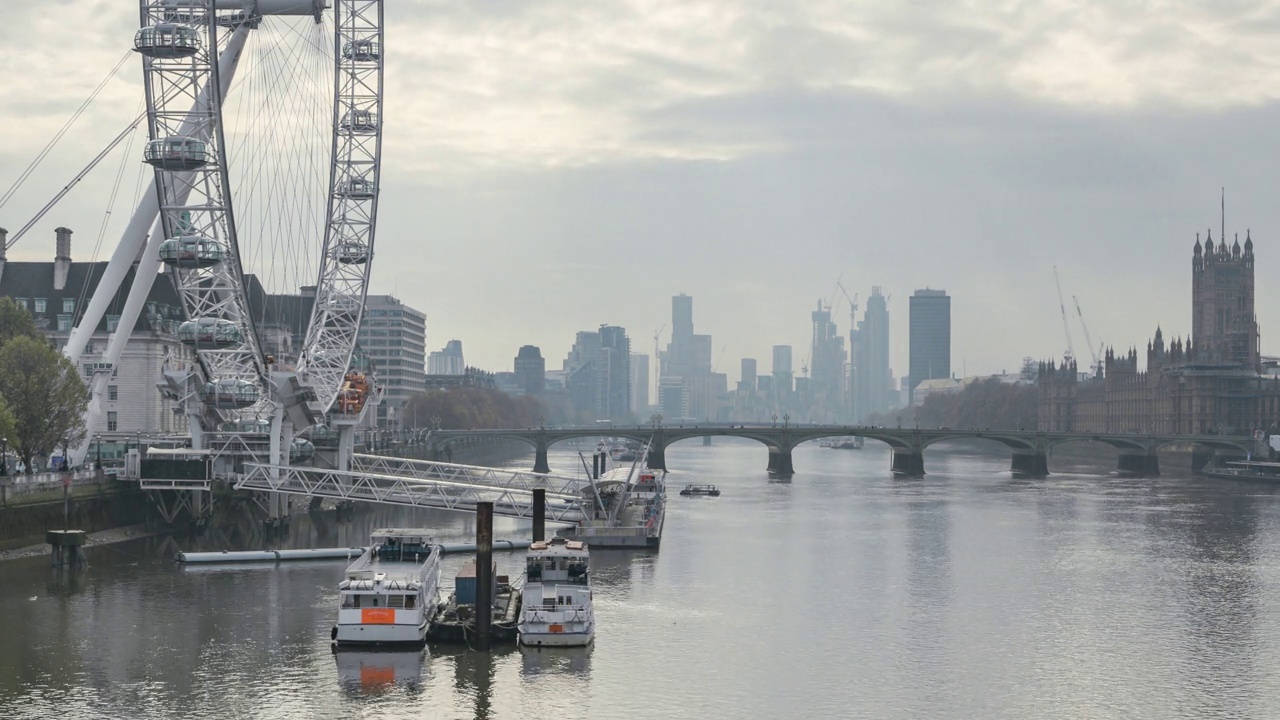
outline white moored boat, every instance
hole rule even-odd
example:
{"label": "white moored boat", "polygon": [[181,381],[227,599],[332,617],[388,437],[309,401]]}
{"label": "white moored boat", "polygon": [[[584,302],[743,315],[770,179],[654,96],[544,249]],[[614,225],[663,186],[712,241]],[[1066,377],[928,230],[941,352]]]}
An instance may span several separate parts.
{"label": "white moored boat", "polygon": [[370,548],[347,568],[345,579],[339,584],[340,604],[337,623],[331,637],[338,645],[423,644],[437,604],[440,566],[440,547],[431,541],[425,529],[375,529]]}
{"label": "white moored boat", "polygon": [[587,546],[583,543],[562,538],[532,543],[528,552],[520,620],[518,625],[519,643],[529,646],[553,646],[557,647],[584,646],[592,643],[595,628]]}

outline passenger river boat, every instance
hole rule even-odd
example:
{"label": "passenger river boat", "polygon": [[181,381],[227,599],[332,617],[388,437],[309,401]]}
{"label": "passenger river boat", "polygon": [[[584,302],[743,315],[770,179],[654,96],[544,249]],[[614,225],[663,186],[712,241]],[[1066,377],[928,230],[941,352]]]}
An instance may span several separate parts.
{"label": "passenger river boat", "polygon": [[424,529],[391,528],[374,530],[370,548],[347,568],[344,578],[339,585],[340,597],[338,620],[332,631],[332,639],[338,645],[423,645],[437,605],[441,548],[433,543]]}
{"label": "passenger river boat", "polygon": [[565,647],[586,646],[593,641],[595,629],[589,566],[589,552],[586,544],[561,538],[531,543],[526,559],[526,569],[518,633],[520,643],[527,646]]}
{"label": "passenger river boat", "polygon": [[1202,472],[1210,477],[1218,479],[1241,480],[1280,483],[1280,462],[1246,461],[1229,461],[1222,466],[1205,468]]}

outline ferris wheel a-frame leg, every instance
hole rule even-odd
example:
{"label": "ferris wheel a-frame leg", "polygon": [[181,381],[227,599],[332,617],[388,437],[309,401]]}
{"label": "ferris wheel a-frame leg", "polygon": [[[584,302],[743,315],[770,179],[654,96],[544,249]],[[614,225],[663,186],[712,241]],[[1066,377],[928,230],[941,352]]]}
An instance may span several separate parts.
{"label": "ferris wheel a-frame leg", "polygon": [[[146,193],[135,212],[97,287],[81,321],[73,330],[64,349],[64,355],[74,363],[78,362],[110,303],[115,297],[134,260],[138,259],[138,266],[116,329],[109,341],[99,367],[94,371],[90,389],[91,399],[85,418],[85,441],[71,454],[72,465],[83,464],[101,417],[101,406],[108,382],[122,354],[158,274],[160,264],[159,245],[165,240],[162,224],[159,219],[159,201],[156,183],[148,183]],[[243,24],[233,32],[224,51],[219,56],[220,96],[226,98],[250,30],[249,26]],[[184,126],[194,133],[197,119],[207,113],[210,89],[206,87],[191,110]],[[146,226],[153,223],[150,235],[145,234]]]}

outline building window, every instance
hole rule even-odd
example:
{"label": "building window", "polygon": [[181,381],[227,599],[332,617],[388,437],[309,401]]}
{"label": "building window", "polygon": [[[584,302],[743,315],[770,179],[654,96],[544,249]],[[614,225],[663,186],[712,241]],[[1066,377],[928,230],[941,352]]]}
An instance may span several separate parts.
{"label": "building window", "polygon": [[118,414],[114,411],[109,411],[107,414],[107,428],[108,432],[114,432],[118,430]]}
{"label": "building window", "polygon": [[120,316],[118,315],[107,315],[107,332],[114,332],[117,328],[119,322]]}
{"label": "building window", "polygon": [[85,354],[94,354],[96,349],[94,343],[90,342],[86,343]]}
{"label": "building window", "polygon": [[15,299],[16,304],[23,310],[28,310],[28,302],[27,298],[20,297]]}
{"label": "building window", "polygon": [[42,298],[36,298],[34,301],[34,313],[42,313],[46,312],[46,308],[47,304],[46,299]]}
{"label": "building window", "polygon": [[114,401],[118,400],[118,386],[110,385],[108,388],[108,398],[110,401]]}
{"label": "building window", "polygon": [[74,308],[75,300],[72,298],[64,298],[62,304],[62,312],[69,314],[74,312]]}
{"label": "building window", "polygon": [[68,332],[71,328],[71,316],[63,314],[57,317],[57,330],[60,332]]}

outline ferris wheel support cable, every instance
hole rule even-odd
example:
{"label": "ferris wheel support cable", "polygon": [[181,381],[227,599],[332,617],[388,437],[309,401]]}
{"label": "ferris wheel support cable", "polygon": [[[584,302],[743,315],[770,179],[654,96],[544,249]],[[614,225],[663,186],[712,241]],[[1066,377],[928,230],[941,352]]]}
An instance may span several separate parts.
{"label": "ferris wheel support cable", "polygon": [[98,95],[110,80],[119,70],[131,55],[132,51],[126,51],[120,60],[95,88],[90,95],[80,106],[19,176],[0,199],[0,208],[3,208],[30,175],[38,166]]}
{"label": "ferris wheel support cable", "polygon": [[5,244],[5,250],[12,248],[22,236],[38,222],[115,148],[135,131],[137,127],[146,117],[145,113],[138,117],[116,137],[80,171],[32,218],[17,231]]}
{"label": "ferris wheel support cable", "polygon": [[[158,197],[155,183],[149,183],[148,197],[155,203],[154,226],[146,241],[145,249],[139,258],[136,250],[126,259],[122,280],[134,258],[138,258],[138,266],[115,331],[110,337],[101,360],[102,366],[93,373],[90,389],[90,401],[84,418],[85,437],[80,446],[74,449],[71,458],[73,466],[82,464],[87,456],[95,433],[101,421],[103,399],[114,368],[121,356],[159,273],[160,264],[159,245],[165,239],[159,211]],[[220,65],[225,63],[220,74],[220,88],[223,98],[228,92],[250,29],[241,25],[232,35],[219,60]],[[88,309],[78,328],[85,327],[84,339],[73,362],[77,362],[79,357],[101,318],[101,313],[90,323],[90,314]],[[94,294],[94,301],[103,296],[105,281],[112,268],[110,263]],[[120,282],[105,295],[108,302],[117,294]],[[120,254],[119,247],[111,262],[115,263]],[[67,351],[72,350],[72,340],[68,339]],[[196,115],[200,108],[194,107],[191,116]]]}

